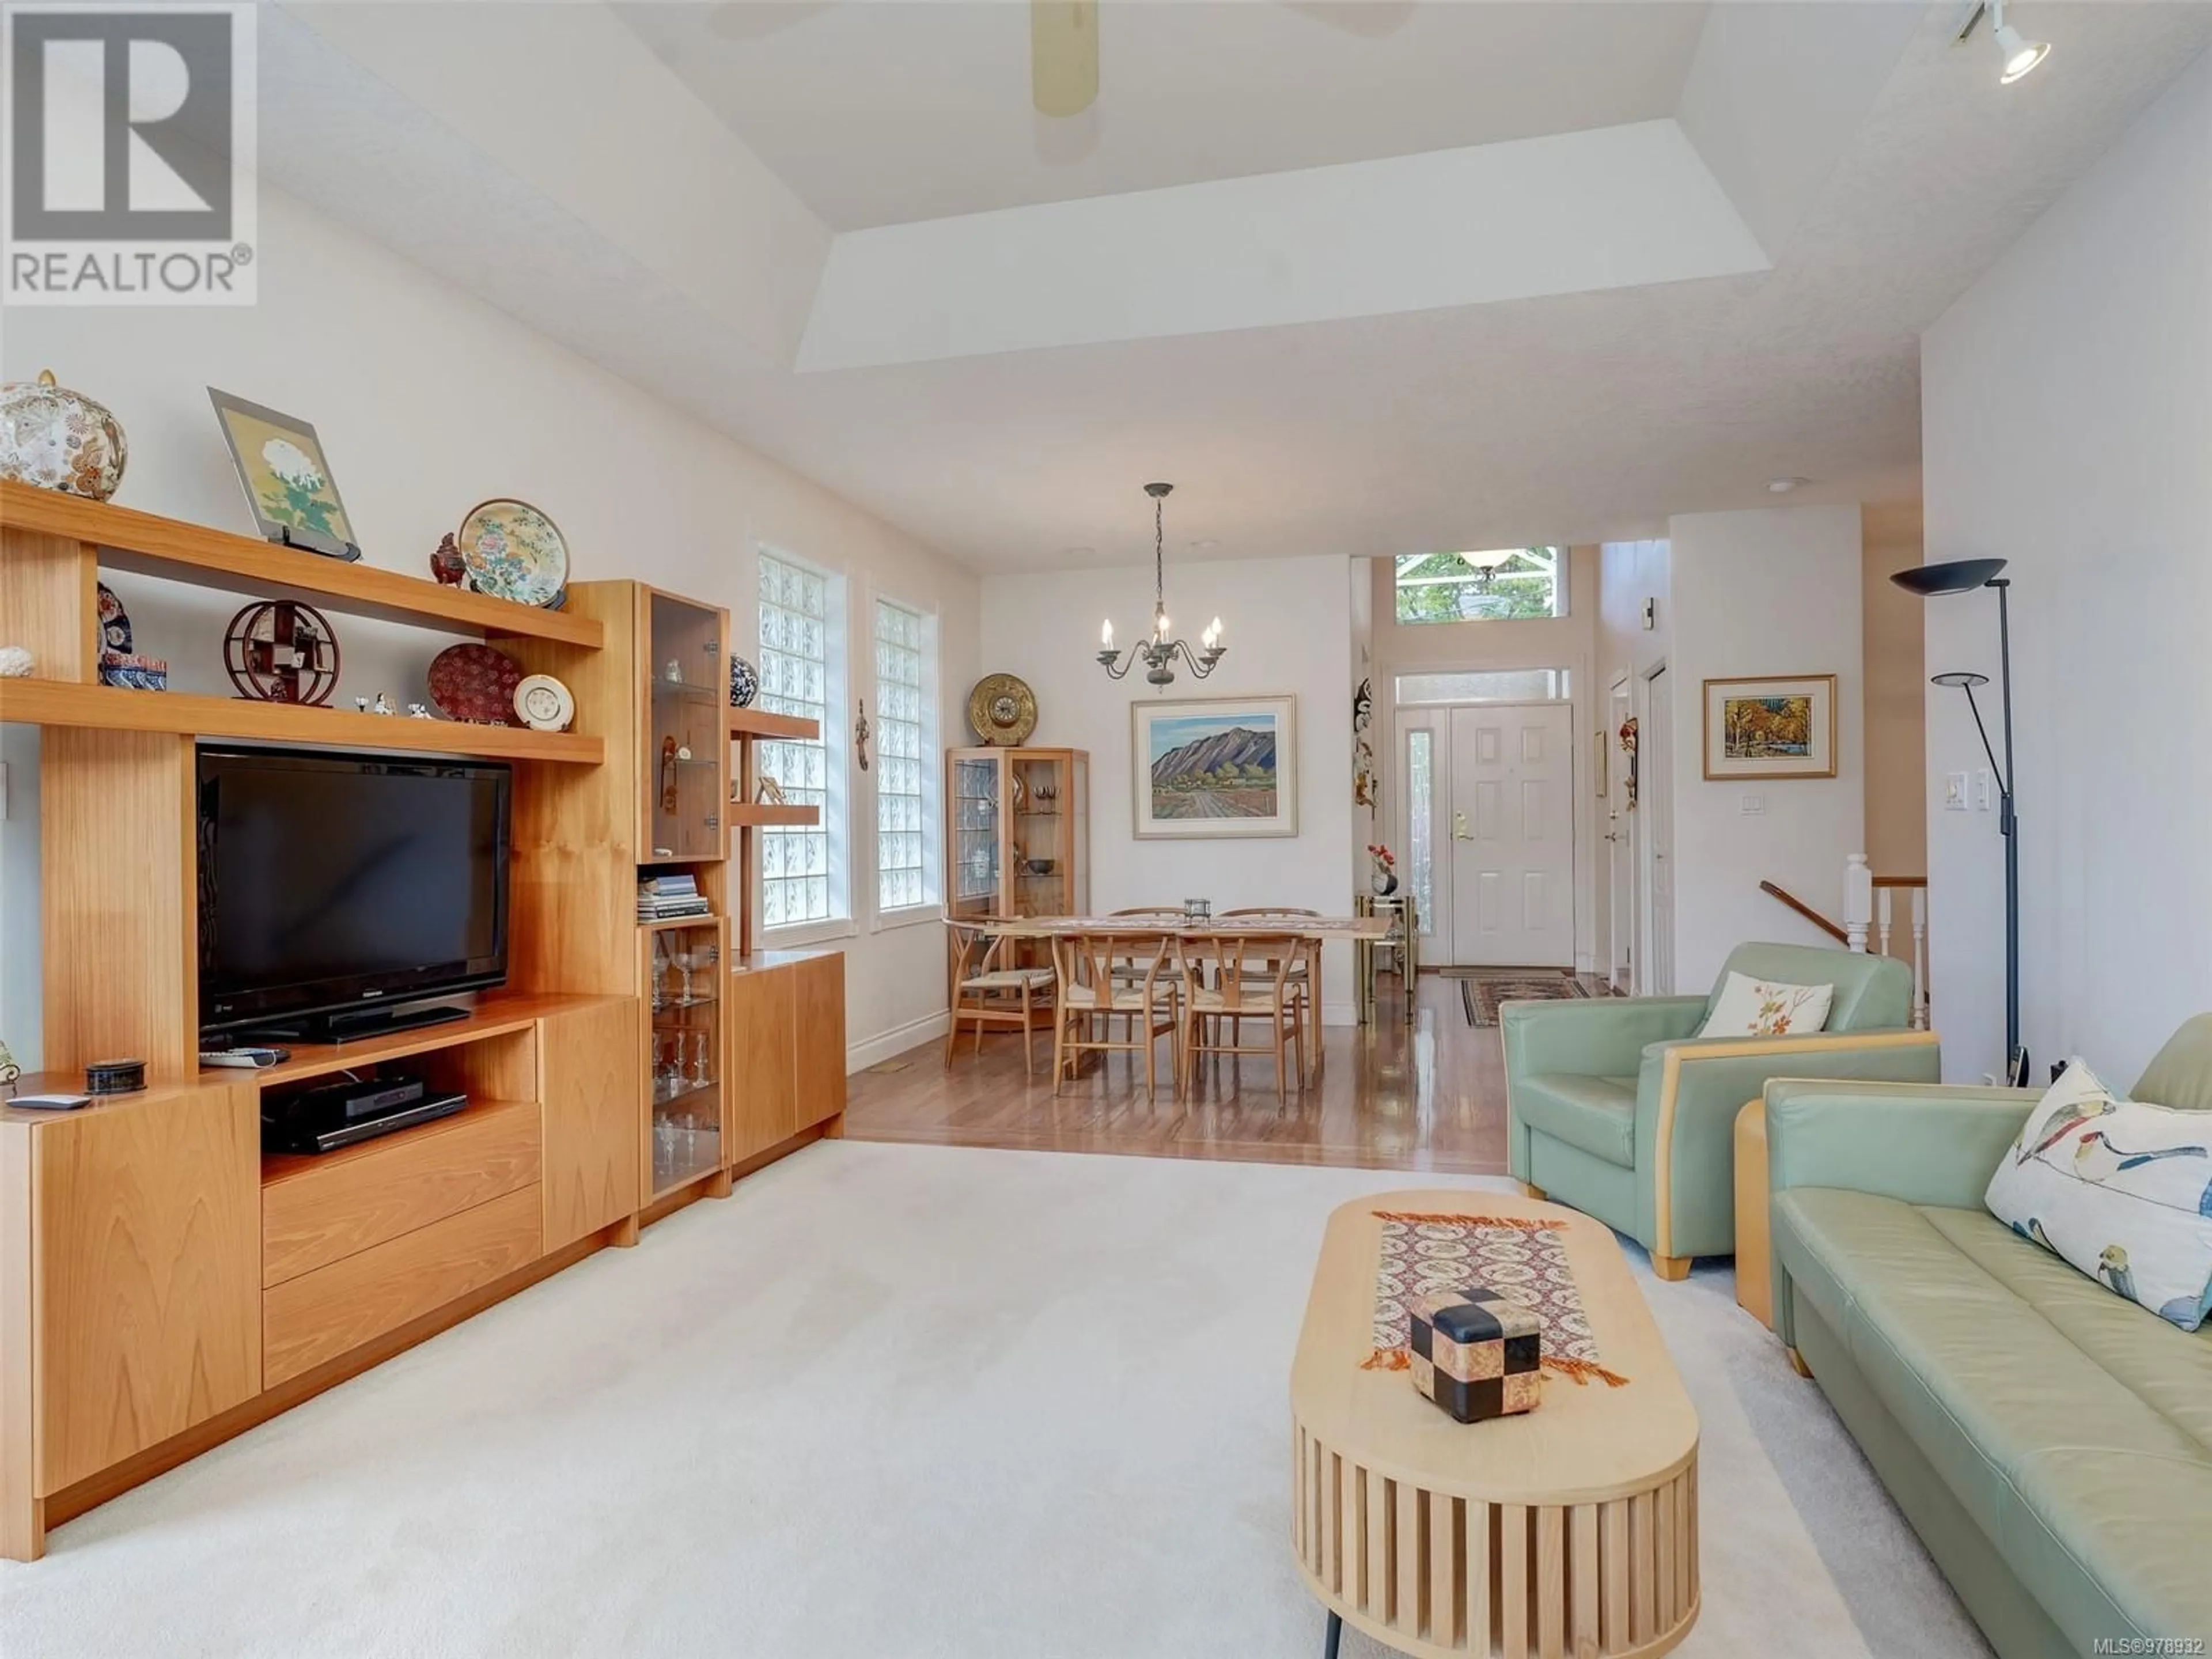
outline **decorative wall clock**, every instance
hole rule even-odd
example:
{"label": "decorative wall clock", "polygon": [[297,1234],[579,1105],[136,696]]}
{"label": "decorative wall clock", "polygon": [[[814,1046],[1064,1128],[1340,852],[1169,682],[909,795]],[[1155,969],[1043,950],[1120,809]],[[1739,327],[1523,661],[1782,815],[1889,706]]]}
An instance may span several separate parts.
{"label": "decorative wall clock", "polygon": [[1038,717],[1036,696],[1025,682],[1009,673],[994,673],[982,678],[971,690],[967,708],[970,723],[985,745],[1017,746],[1025,742],[1035,731]]}

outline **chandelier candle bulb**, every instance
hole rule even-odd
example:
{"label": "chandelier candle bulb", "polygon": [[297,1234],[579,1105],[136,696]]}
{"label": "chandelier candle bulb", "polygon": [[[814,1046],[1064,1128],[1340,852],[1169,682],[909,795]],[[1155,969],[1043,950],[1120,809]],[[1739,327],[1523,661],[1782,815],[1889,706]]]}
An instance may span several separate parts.
{"label": "chandelier candle bulb", "polygon": [[1102,623],[1101,641],[1102,647],[1110,650],[1113,645],[1113,626],[1109,618]]}

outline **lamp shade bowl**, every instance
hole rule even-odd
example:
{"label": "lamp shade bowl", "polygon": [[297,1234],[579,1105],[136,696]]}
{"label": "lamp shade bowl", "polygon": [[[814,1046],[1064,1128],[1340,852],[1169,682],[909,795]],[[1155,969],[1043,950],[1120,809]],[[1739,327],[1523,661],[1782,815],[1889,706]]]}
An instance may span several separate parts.
{"label": "lamp shade bowl", "polygon": [[1891,581],[1906,591],[1923,598],[1965,592],[1984,586],[2005,568],[2007,561],[1997,557],[1945,562],[1911,567],[1893,573]]}

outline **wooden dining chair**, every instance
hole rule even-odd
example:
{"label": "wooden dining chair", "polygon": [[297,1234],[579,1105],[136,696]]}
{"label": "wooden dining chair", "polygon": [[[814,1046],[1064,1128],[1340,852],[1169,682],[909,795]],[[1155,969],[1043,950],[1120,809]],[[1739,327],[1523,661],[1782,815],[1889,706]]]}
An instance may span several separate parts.
{"label": "wooden dining chair", "polygon": [[[1132,906],[1109,912],[1110,917],[1135,919],[1158,921],[1178,921],[1184,915],[1182,906]],[[1143,969],[1140,963],[1131,961],[1117,964],[1113,970],[1116,983],[1125,985],[1133,984],[1143,977]]]}
{"label": "wooden dining chair", "polygon": [[957,921],[946,922],[951,963],[951,1014],[944,1064],[949,1070],[963,1022],[973,1022],[975,1054],[980,1054],[986,1026],[1018,1024],[1023,1034],[1025,1074],[1033,1074],[1032,1013],[1049,1005],[1054,975],[1051,968],[1002,965],[1002,947],[1012,947],[1013,940],[990,936],[981,927]]}
{"label": "wooden dining chair", "polygon": [[[1306,1004],[1301,1015],[1306,1037],[1306,1059],[1309,1066],[1317,1066],[1319,1058],[1320,1012],[1316,1000],[1319,951],[1310,940],[1300,939],[1300,950],[1287,976],[1291,988]],[[1316,918],[1323,913],[1311,908],[1262,906],[1236,908],[1223,913],[1223,919],[1257,920]]]}
{"label": "wooden dining chair", "polygon": [[[1290,986],[1289,972],[1304,946],[1297,934],[1256,934],[1178,937],[1176,945],[1182,986],[1182,1082],[1189,1087],[1199,1054],[1224,1054],[1235,1058],[1272,1054],[1277,1066],[1279,1100],[1286,1102],[1292,1075],[1302,1095],[1306,1086],[1302,1019],[1306,999]],[[1241,1025],[1245,1019],[1266,1020],[1273,1040],[1267,1047],[1242,1044]],[[1219,1036],[1224,1020],[1231,1031],[1226,1042]]]}
{"label": "wooden dining chair", "polygon": [[[1156,1095],[1156,1048],[1158,1036],[1167,1035],[1171,1041],[1171,1085],[1182,1073],[1176,983],[1169,965],[1170,939],[1158,934],[1100,932],[1056,935],[1052,942],[1057,974],[1053,1087],[1058,1094],[1063,1078],[1072,1073],[1084,1052],[1144,1052],[1148,1100]],[[1127,1020],[1128,1036],[1118,1042],[1113,1038],[1113,1020],[1118,1017]],[[1125,975],[1131,967],[1137,971],[1133,980]]]}

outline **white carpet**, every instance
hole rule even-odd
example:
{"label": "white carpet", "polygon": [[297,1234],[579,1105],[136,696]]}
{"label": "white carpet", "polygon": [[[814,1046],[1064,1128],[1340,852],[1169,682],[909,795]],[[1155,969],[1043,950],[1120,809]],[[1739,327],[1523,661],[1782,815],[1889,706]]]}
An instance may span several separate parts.
{"label": "white carpet", "polygon": [[[1359,1170],[842,1143],[823,1143],[649,1231],[638,1250],[608,1252],[61,1529],[40,1565],[0,1564],[0,1653],[10,1659],[207,1656],[746,1656],[748,1659],[1060,1659],[1319,1655],[1323,1617],[1296,1578],[1287,1545],[1286,1372],[1324,1217],[1345,1199],[1391,1188],[1498,1184]],[[1812,1386],[1791,1376],[1773,1340],[1734,1306],[1725,1270],[1664,1285],[1637,1267],[1700,1413],[1705,1605],[1690,1659],[1861,1659],[1985,1650]],[[1346,1656],[1381,1651],[1348,1631]]]}

